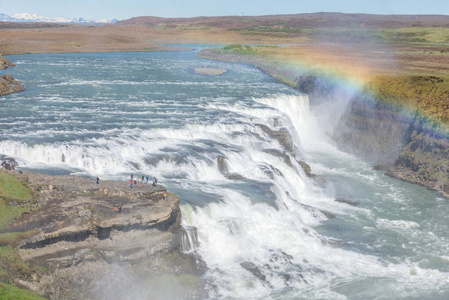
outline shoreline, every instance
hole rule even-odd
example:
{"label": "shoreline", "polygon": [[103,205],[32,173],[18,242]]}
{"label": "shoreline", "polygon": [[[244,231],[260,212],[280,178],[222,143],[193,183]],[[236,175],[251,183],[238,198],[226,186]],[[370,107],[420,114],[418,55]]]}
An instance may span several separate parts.
{"label": "shoreline", "polygon": [[[12,75],[4,74],[0,79],[0,97],[13,93],[24,91],[24,86],[21,82],[14,79]],[[0,54],[0,70],[3,70],[15,66],[15,64],[11,63],[9,60],[5,58]]]}

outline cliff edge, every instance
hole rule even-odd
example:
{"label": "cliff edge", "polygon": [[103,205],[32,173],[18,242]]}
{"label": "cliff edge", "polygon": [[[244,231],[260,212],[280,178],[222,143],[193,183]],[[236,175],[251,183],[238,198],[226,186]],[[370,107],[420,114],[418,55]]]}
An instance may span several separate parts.
{"label": "cliff edge", "polygon": [[[203,283],[199,277],[200,271],[194,257],[182,254],[179,199],[175,194],[167,192],[163,186],[138,183],[131,188],[129,182],[100,180],[97,185],[96,180],[74,176],[51,176],[25,171],[21,173],[13,170],[8,171],[4,170],[18,179],[32,191],[36,200],[34,209],[10,224],[8,228],[0,233],[5,235],[20,233],[21,237],[12,244],[0,246],[15,247],[20,263],[16,262],[12,265],[2,264],[15,285],[32,291],[50,299],[120,299],[145,297],[150,294],[156,299],[163,299],[164,295],[172,295],[180,299],[194,299],[204,296]],[[173,290],[158,285],[162,282],[179,288]],[[28,266],[28,273],[16,267],[21,264]],[[9,206],[20,205],[10,198]]]}

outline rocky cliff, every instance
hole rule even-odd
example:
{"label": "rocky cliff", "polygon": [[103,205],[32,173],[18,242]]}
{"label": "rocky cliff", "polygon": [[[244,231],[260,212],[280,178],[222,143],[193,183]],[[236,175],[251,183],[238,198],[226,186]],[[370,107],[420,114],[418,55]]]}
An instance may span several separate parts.
{"label": "rocky cliff", "polygon": [[[22,173],[12,170],[8,172],[32,189],[37,199],[36,209],[30,213],[26,214],[10,225],[4,233],[21,233],[22,237],[14,243],[21,263],[9,265],[8,273],[16,286],[29,289],[49,299],[127,299],[142,298],[163,299],[167,297],[174,299],[192,299],[204,297],[203,283],[199,276],[201,272],[195,259],[182,253],[179,199],[176,195],[168,192],[160,185],[154,186],[150,184],[138,183],[131,188],[128,182],[100,180],[97,185],[96,180],[72,176],[50,176],[24,171]],[[23,272],[17,266],[23,264],[35,271]],[[9,205],[15,205],[12,199]]]}
{"label": "rocky cliff", "polygon": [[[345,111],[341,118],[335,131],[334,137],[340,148],[364,158],[370,160],[376,164],[376,168],[387,170],[388,175],[405,181],[422,185],[449,198],[449,132],[447,127],[441,123],[424,116],[420,111],[406,111],[399,105],[393,105],[362,91],[351,98]],[[315,76],[302,76],[297,78],[295,87],[304,92],[308,93],[313,104],[324,100],[332,102],[332,95],[335,91],[335,85]]]}

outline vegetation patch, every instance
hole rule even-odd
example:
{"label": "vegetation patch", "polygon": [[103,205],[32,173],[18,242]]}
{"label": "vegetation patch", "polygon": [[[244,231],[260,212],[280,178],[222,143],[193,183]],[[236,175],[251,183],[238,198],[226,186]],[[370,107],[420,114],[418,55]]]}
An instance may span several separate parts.
{"label": "vegetation patch", "polygon": [[5,300],[45,300],[45,298],[43,298],[27,290],[20,289],[12,285],[6,284],[4,283],[0,283],[0,299]]}
{"label": "vegetation patch", "polygon": [[238,54],[255,54],[257,51],[252,47],[248,45],[232,44],[230,45],[228,45],[222,48],[223,53]]}
{"label": "vegetation patch", "polygon": [[431,43],[449,43],[449,32],[448,28],[440,27],[404,27],[402,28],[386,29],[382,29],[381,34],[382,37],[385,41],[394,42]]}
{"label": "vegetation patch", "polygon": [[415,75],[405,76],[378,76],[370,82],[370,88],[375,97],[386,104],[399,105],[406,109],[416,110],[420,114],[423,119],[428,118],[441,122],[446,125],[449,124],[449,78],[441,76],[429,76]]}
{"label": "vegetation patch", "polygon": [[16,178],[6,173],[2,172],[0,175],[0,230],[3,230],[7,228],[9,224],[24,213],[30,211],[34,206],[36,200],[33,196],[32,191]]}

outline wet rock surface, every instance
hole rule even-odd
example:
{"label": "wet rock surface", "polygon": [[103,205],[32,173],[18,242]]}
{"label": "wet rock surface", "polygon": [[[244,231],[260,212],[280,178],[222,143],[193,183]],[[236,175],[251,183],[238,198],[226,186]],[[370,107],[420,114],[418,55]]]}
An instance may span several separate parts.
{"label": "wet rock surface", "polygon": [[0,78],[0,96],[2,96],[16,92],[24,91],[24,87],[22,83],[16,80],[10,75],[5,74],[1,77]]}
{"label": "wet rock surface", "polygon": [[14,158],[11,157],[6,155],[0,154],[0,166],[5,169],[8,170],[14,170],[18,165]]}
{"label": "wet rock surface", "polygon": [[[11,75],[6,74],[1,77],[0,78],[0,96],[3,96],[12,93],[17,92],[24,91],[24,87],[22,83],[14,79]],[[13,64],[7,59],[0,55],[0,70],[15,66],[14,64]]]}
{"label": "wet rock surface", "polygon": [[7,59],[0,54],[0,70],[5,69],[9,67],[16,66],[12,63]]}

